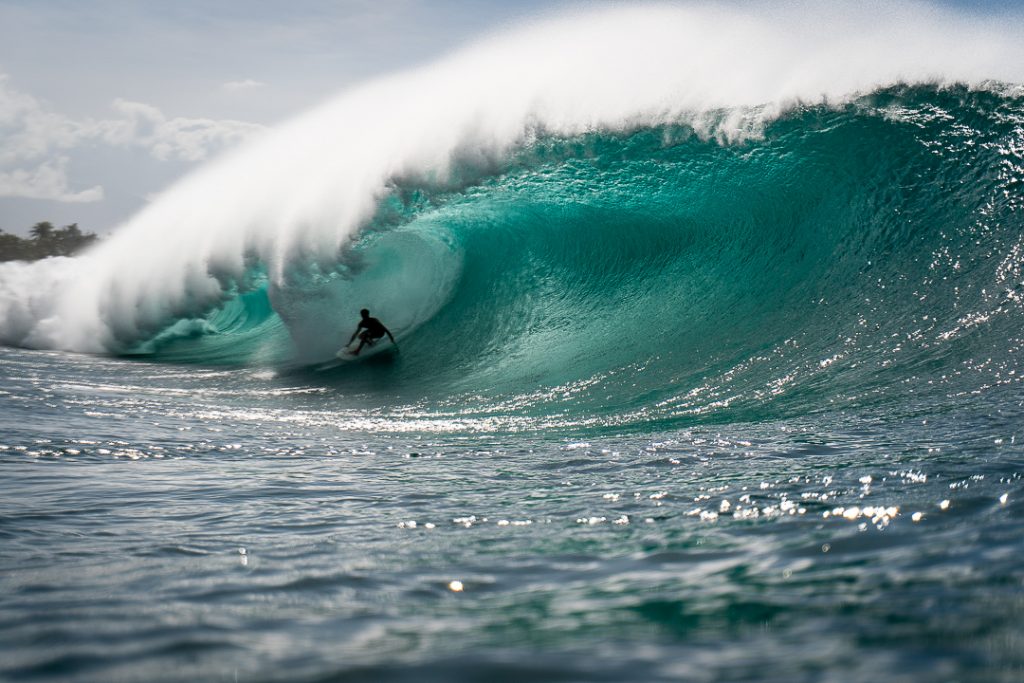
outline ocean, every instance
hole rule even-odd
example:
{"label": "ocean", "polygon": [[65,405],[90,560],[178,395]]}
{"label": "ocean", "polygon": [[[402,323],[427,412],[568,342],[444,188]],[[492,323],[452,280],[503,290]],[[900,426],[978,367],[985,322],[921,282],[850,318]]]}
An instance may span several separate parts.
{"label": "ocean", "polygon": [[[786,72],[775,59],[736,75],[728,89],[633,45],[629,59],[662,64],[656,78],[581,66],[532,66],[514,79],[495,67],[520,61],[524,34],[490,39],[432,67],[369,83],[181,181],[95,249],[79,257],[0,265],[0,676],[9,681],[882,681],[1016,682],[1024,678],[1024,425],[1024,91],[1001,73],[989,79],[958,73],[959,52],[930,54],[924,78],[883,50],[848,82],[801,54]],[[645,37],[721,22],[720,10],[637,8],[524,29],[540,56],[626,27]],[[332,362],[366,306],[396,334],[399,350],[340,365]],[[776,35],[738,24],[720,40],[773,42]],[[613,48],[593,58],[629,61]],[[831,90],[807,73],[821,67]]]}

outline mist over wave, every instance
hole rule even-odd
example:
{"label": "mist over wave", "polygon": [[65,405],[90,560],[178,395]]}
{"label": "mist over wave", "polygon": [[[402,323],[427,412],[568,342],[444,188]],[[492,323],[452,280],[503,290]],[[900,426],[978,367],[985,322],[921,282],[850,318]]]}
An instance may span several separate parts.
{"label": "mist over wave", "polygon": [[894,386],[924,391],[929,383],[997,353],[981,385],[1015,369],[1022,261],[1020,204],[1024,164],[1024,51],[1019,22],[986,22],[915,4],[894,8],[859,4],[835,9],[793,4],[782,10],[651,6],[573,14],[494,36],[434,64],[364,84],[199,171],[168,190],[97,249],[79,258],[0,266],[0,341],[9,345],[121,354],[143,353],[165,360],[238,364],[307,364],[329,359],[350,333],[359,308],[369,307],[398,334],[404,354],[390,381],[436,395],[495,393],[549,412],[568,402],[579,415],[611,411],[623,422],[667,419],[774,401],[800,409],[826,402],[861,402]]}

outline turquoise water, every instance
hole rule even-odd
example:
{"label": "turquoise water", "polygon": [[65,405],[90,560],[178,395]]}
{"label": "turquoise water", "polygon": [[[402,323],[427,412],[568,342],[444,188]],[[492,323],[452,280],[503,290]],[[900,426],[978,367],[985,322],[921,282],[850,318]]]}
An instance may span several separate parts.
{"label": "turquoise water", "polygon": [[341,368],[310,380],[373,394],[371,405],[425,404],[433,415],[505,425],[658,429],[701,422],[760,419],[935,397],[1014,380],[1019,335],[1024,259],[1021,253],[1024,99],[981,90],[919,86],[884,89],[841,106],[797,108],[767,126],[762,139],[726,144],[702,138],[683,125],[535,140],[496,166],[467,166],[443,182],[394,182],[373,220],[331,260],[297,257],[280,281],[269,283],[261,267],[251,267],[248,290],[179,335],[174,326],[138,349],[154,360],[243,365],[268,364],[299,375],[332,358],[366,304],[399,335],[401,355],[390,362]]}
{"label": "turquoise water", "polygon": [[[717,142],[680,123],[565,136],[541,134],[496,159],[465,159],[445,177],[396,177],[359,234],[336,250],[293,254],[280,278],[254,257],[211,306],[166,305],[161,324],[131,325],[110,313],[111,344],[105,356],[0,347],[0,677],[12,680],[365,680],[1018,681],[1024,674],[1024,531],[1021,367],[1024,270],[1024,99],[1008,89],[918,86],[888,87],[840,104],[792,107],[752,138]],[[400,353],[320,370],[350,332],[363,305],[397,332]]]}

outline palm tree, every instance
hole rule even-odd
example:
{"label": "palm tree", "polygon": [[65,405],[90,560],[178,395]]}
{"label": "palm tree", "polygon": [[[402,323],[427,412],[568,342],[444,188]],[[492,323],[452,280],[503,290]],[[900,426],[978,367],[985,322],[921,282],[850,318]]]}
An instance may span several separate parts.
{"label": "palm tree", "polygon": [[49,221],[44,221],[36,224],[30,229],[30,233],[37,242],[44,243],[50,241],[55,227]]}
{"label": "palm tree", "polygon": [[64,256],[70,256],[83,246],[83,235],[77,224],[73,223],[53,232],[50,237],[51,243],[51,251]]}

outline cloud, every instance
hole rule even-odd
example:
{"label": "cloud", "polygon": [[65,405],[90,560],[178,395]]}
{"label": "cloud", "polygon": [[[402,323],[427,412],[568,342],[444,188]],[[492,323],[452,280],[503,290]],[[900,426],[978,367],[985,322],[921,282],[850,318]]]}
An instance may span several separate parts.
{"label": "cloud", "polygon": [[212,150],[220,149],[237,144],[266,129],[262,125],[234,120],[220,120],[205,118],[167,117],[157,108],[151,105],[119,99],[113,103],[113,109],[122,115],[120,119],[106,122],[102,135],[104,141],[113,145],[136,146],[148,149],[152,156],[160,160],[178,159],[188,161],[199,161],[207,157]]}
{"label": "cloud", "polygon": [[265,87],[267,84],[263,82],[252,79],[245,79],[245,80],[225,82],[222,86],[223,89],[230,92],[233,91],[247,90]]}
{"label": "cloud", "polygon": [[31,170],[19,169],[0,173],[0,197],[17,197],[50,200],[69,203],[84,203],[100,201],[104,198],[104,189],[98,185],[82,191],[74,192],[68,188],[67,166],[69,159],[65,157],[60,157],[51,161],[44,162]]}
{"label": "cloud", "polygon": [[104,145],[123,148],[143,148],[157,160],[201,161],[214,152],[236,145],[265,128],[260,125],[241,121],[167,116],[156,106],[119,99],[112,103],[113,117],[100,119],[88,118],[78,120],[54,111],[32,96],[12,88],[6,75],[0,72],[0,196],[40,198],[66,202],[100,201],[104,190],[99,186],[76,192],[69,189],[70,182],[67,174],[68,154],[85,145]]}
{"label": "cloud", "polygon": [[47,110],[41,103],[31,96],[8,87],[8,76],[0,73],[0,160],[0,164],[8,164],[43,157],[55,150],[67,149],[76,145],[87,135],[88,124],[78,123],[64,116]]}

